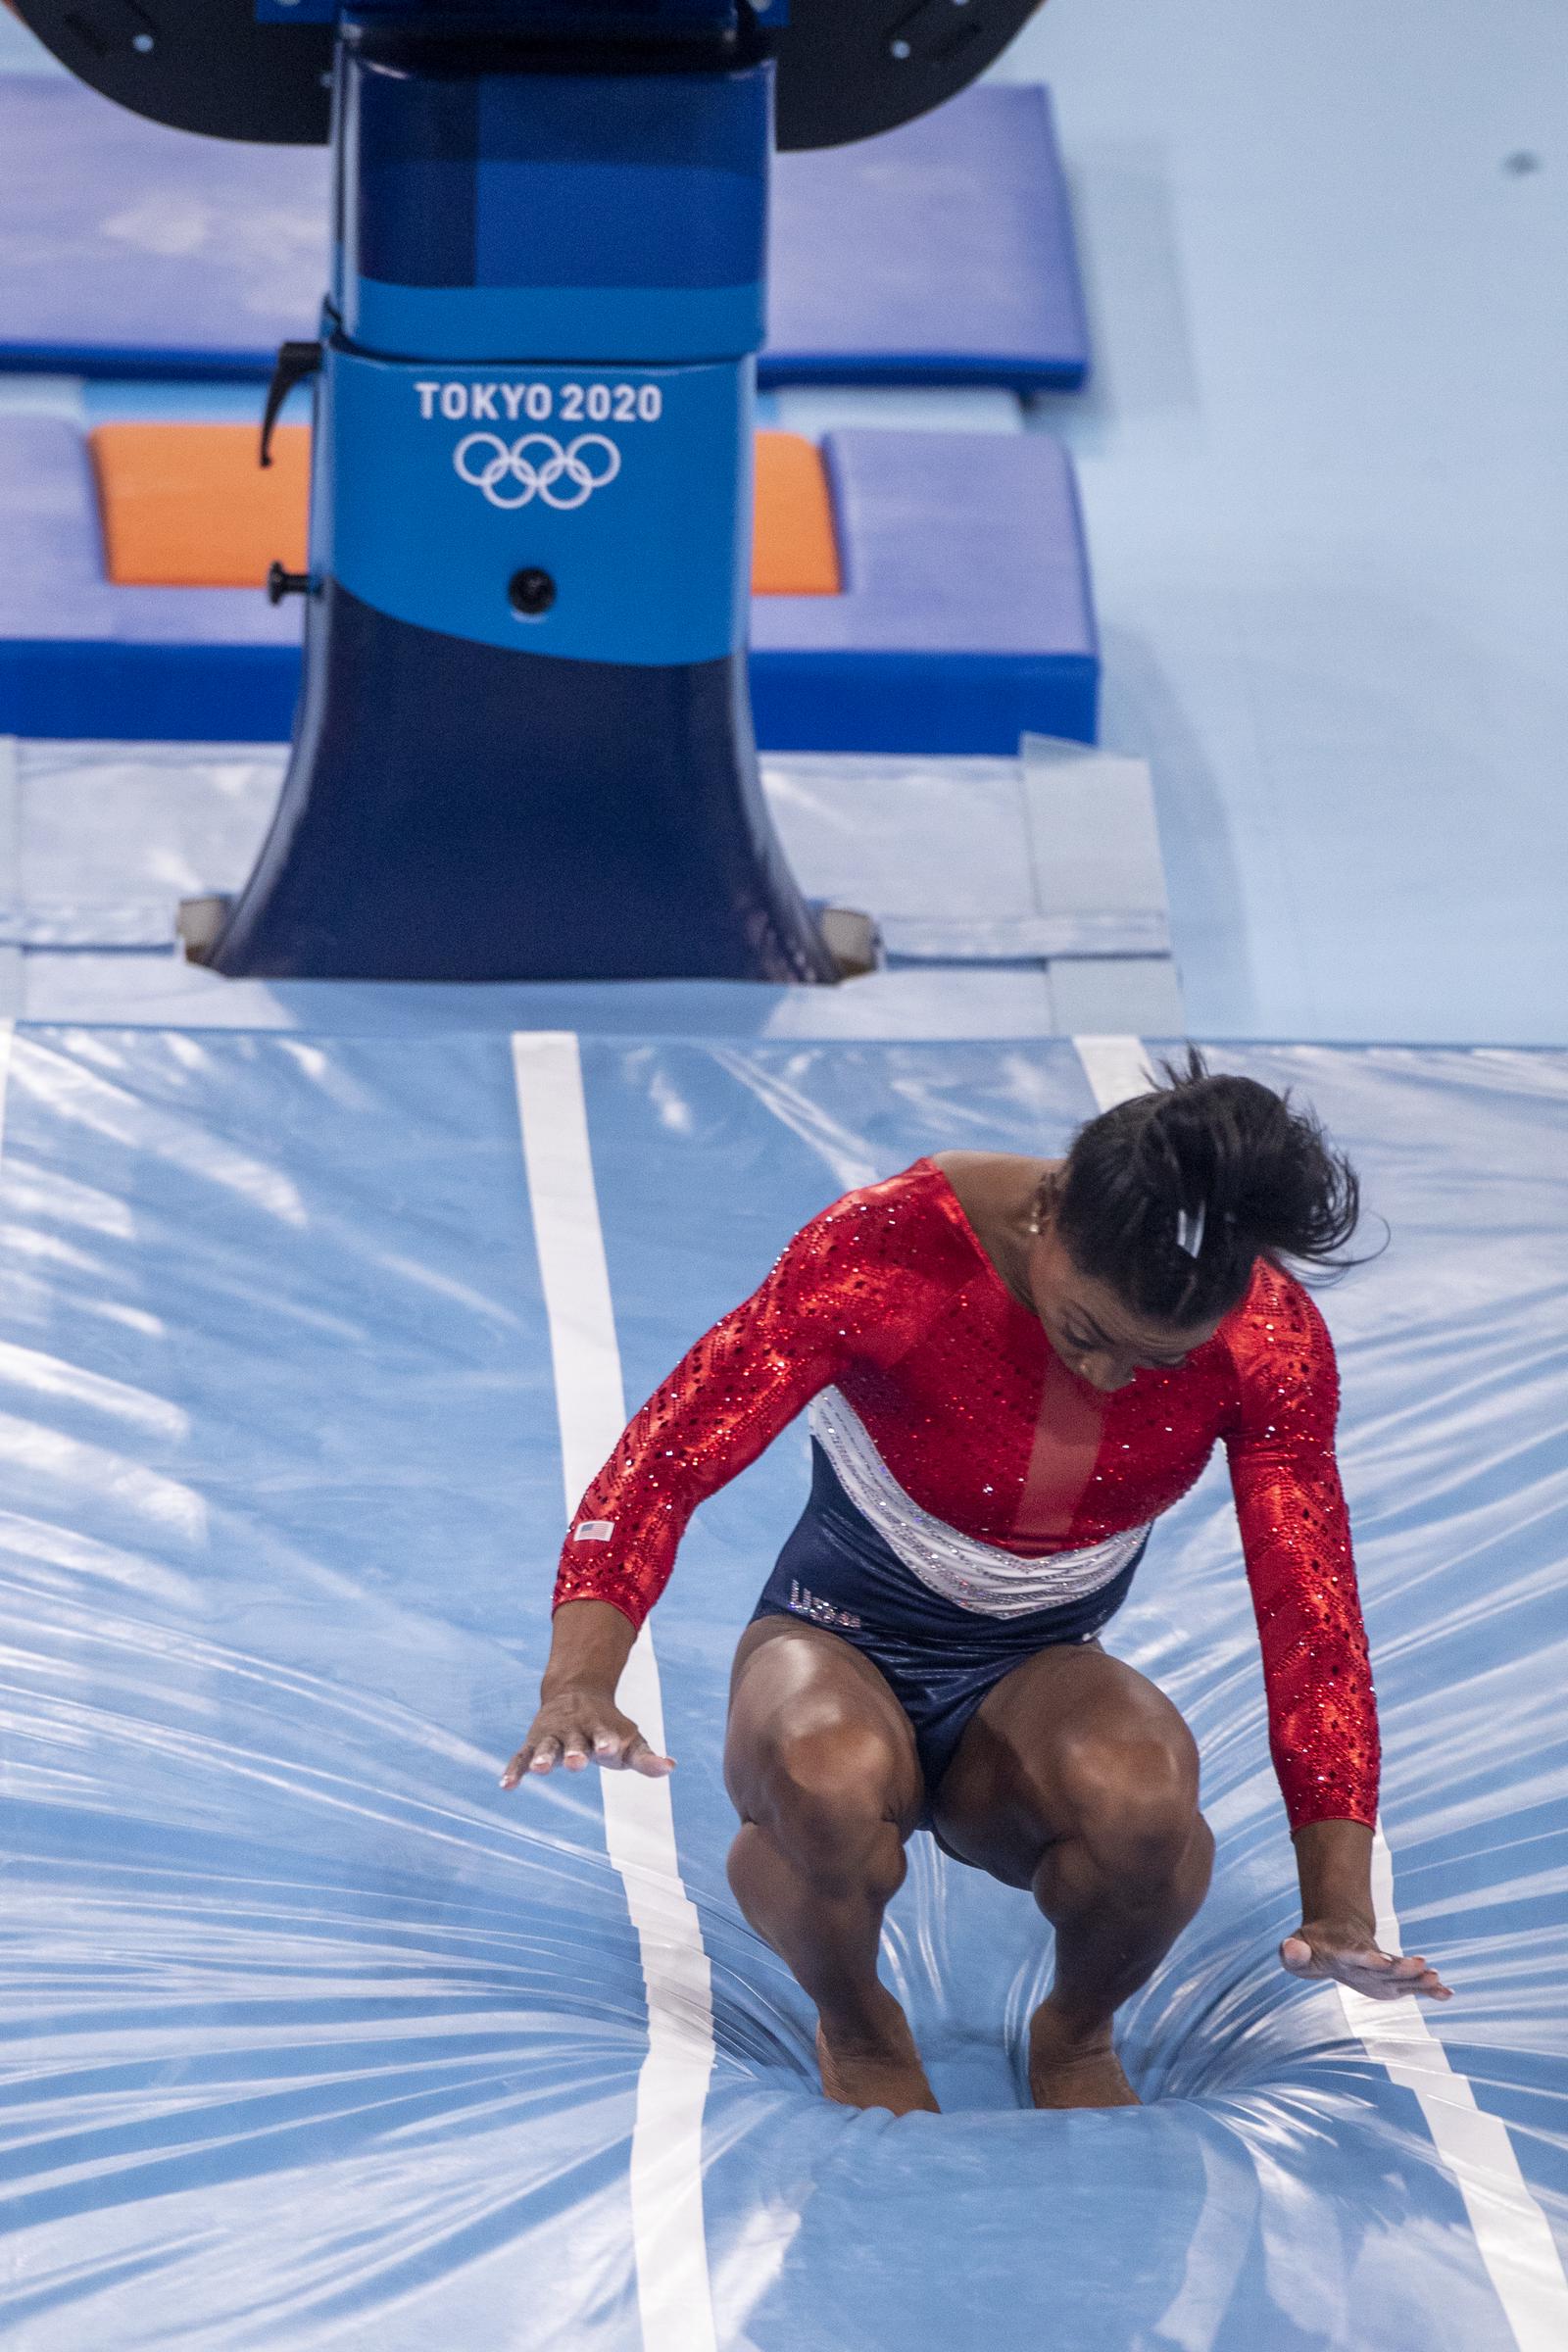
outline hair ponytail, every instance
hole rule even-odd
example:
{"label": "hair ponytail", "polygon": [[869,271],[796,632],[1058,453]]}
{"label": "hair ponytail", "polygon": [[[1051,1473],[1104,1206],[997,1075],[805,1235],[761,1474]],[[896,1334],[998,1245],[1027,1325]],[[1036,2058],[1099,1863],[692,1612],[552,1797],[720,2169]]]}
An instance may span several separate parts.
{"label": "hair ponytail", "polygon": [[1211,1074],[1200,1051],[1190,1048],[1184,1061],[1160,1063],[1161,1084],[1088,1122],[1076,1137],[1056,1188],[1055,1227],[1082,1272],[1113,1289],[1136,1311],[1176,1325],[1200,1323],[1229,1311],[1246,1293],[1257,1257],[1331,1274],[1362,1261],[1344,1254],[1359,1221],[1359,1185],[1348,1158],[1331,1149],[1316,1118],[1253,1078]]}

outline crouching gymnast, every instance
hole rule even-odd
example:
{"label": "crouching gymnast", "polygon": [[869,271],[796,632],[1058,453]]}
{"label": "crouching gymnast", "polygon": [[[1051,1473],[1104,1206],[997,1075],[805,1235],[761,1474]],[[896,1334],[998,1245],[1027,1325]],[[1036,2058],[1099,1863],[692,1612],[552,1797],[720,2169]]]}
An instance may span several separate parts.
{"label": "crouching gymnast", "polygon": [[929,1829],[949,1855],[1032,1894],[1056,1933],[1054,1984],[1030,2022],[1029,2078],[1036,2105],[1061,2108],[1137,2103],[1111,2040],[1116,2008],[1146,1982],[1204,1898],[1213,1855],[1193,1737],[1169,1698],[1099,1641],[1127,1594],[1154,1520],[1194,1484],[1217,1440],[1224,1440],[1263,1657],[1272,1752],[1295,1838],[1303,1921],[1279,1948],[1285,1969],[1376,1995],[1449,1995],[1426,1961],[1379,1949],[1369,1875],[1380,1758],[1373,1693],[1334,1442],[1337,1373],[1324,1323],[1288,1267],[1339,1264],[1357,1218],[1357,1181],[1310,1116],[1252,1079],[1211,1074],[1195,1053],[1152,1091],[1088,1122],[1061,1162],[954,1151],[842,1198],[803,1228],[757,1293],[706,1334],[637,1415],[585,1495],[564,1545],[540,1709],[502,1785],[588,1762],[659,1776],[670,1770],[614,1703],[619,1675],[691,1514],[810,1404],[812,1490],[737,1647],[724,1771],[741,1822],[728,1866],[737,1901],[816,2005],[822,2087],[834,2100],[903,2112],[936,2105],[905,2014],[877,1975],[880,1927],[915,1829]]}

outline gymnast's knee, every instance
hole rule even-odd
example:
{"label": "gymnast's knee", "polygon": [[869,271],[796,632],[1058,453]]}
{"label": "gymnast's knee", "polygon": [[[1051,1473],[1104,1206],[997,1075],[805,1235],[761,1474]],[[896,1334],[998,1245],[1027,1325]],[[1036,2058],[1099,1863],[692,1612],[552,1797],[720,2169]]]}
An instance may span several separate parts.
{"label": "gymnast's knee", "polygon": [[1127,1881],[1154,1886],[1192,1877],[1200,1862],[1204,1885],[1213,1847],[1199,1808],[1199,1756],[1187,1725],[1173,1714],[1170,1720],[1117,1735],[1088,1729],[1068,1739],[1055,1760],[1064,1833],[1081,1840],[1098,1862]]}
{"label": "gymnast's knee", "polygon": [[892,1742],[873,1726],[830,1721],[808,1727],[781,1729],[769,1736],[750,1761],[745,1818],[757,1824],[807,1881],[826,1895],[856,1890],[890,1896],[904,1877],[903,1839],[897,1822],[901,1760]]}

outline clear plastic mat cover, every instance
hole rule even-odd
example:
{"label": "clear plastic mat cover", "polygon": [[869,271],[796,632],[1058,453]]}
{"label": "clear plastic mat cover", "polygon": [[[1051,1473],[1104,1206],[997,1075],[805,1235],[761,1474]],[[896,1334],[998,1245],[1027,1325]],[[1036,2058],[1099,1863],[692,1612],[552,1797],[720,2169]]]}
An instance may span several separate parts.
{"label": "clear plastic mat cover", "polygon": [[[1027,1898],[944,1860],[921,1836],[886,1934],[885,1973],[911,2009],[946,2113],[901,2120],[832,2108],[817,2095],[806,2000],[738,1915],[723,1875],[732,1817],[719,1775],[725,1682],[735,1639],[805,1490],[800,1429],[699,1515],[655,1624],[678,1882],[607,1849],[607,1786],[595,1773],[500,1793],[496,1774],[532,1711],[564,1511],[562,1431],[594,1313],[609,1314],[632,1403],[827,1197],[946,1144],[1054,1152],[1095,1104],[1071,1045],[668,1044],[369,1037],[27,1028],[12,1040],[1,1180],[7,1245],[0,1333],[6,1828],[3,2326],[24,2352],[134,2347],[607,2352],[940,2346],[1494,2352],[1557,2343],[1568,2201],[1565,1446],[1568,1054],[1248,1048],[1216,1058],[1307,1096],[1356,1160],[1392,1247],[1325,1298],[1345,1375],[1344,1451],[1387,1736],[1388,1901],[1459,1992],[1441,2017],[1390,2011],[1371,2046],[1334,1991],[1287,1979],[1274,1946],[1295,1921],[1291,1844],[1265,1751],[1260,1670],[1222,1471],[1163,1521],[1111,1643],[1172,1693],[1199,1737],[1220,1861],[1208,1903],[1121,2027],[1142,2110],[1044,2117],[1019,2104],[1018,2041],[1050,1973],[1050,1937]],[[538,1152],[569,1171],[571,1102],[584,1101],[594,1181],[540,1206]],[[517,1088],[523,1068],[554,1073],[532,1107],[535,1184],[525,1168]]]}

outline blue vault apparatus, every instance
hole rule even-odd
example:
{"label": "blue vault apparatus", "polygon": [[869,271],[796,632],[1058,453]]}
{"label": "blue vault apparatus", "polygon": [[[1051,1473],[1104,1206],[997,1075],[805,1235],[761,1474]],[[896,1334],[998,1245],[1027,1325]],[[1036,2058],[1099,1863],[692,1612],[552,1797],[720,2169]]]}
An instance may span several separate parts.
{"label": "blue vault apparatus", "polygon": [[21,0],[21,14],[63,60],[107,95],[183,129],[335,147],[336,262],[318,341],[284,345],[268,403],[262,453],[289,389],[313,380],[315,420],[309,570],[273,573],[271,593],[307,599],[304,684],[284,791],[255,872],[238,896],[186,910],[189,952],[228,975],[481,980],[710,977],[824,982],[840,967],[787,869],[760,791],[747,687],[754,360],[764,334],[766,189],[775,115],[787,145],[826,144],[888,127],[952,94],[1000,52],[1036,0]]}

